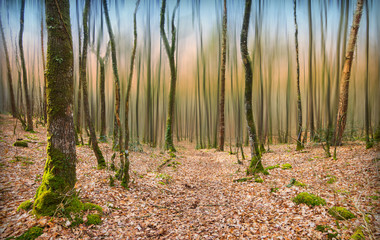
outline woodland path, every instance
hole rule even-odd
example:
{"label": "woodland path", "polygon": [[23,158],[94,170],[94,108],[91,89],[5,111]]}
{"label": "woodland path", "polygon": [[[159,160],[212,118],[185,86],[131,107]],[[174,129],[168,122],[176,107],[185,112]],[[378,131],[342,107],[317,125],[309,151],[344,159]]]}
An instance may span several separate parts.
{"label": "woodland path", "polygon": [[[157,149],[153,149],[143,145],[144,152],[131,152],[131,166],[133,182],[129,190],[124,190],[116,180],[114,188],[109,186],[109,176],[114,174],[109,170],[96,170],[96,158],[88,146],[77,147],[77,182],[76,187],[82,199],[102,206],[104,210],[103,223],[97,226],[87,226],[83,224],[75,228],[66,227],[66,221],[57,217],[50,221],[46,218],[36,219],[25,211],[16,212],[18,205],[22,202],[33,197],[40,183],[46,156],[46,129],[38,126],[35,133],[28,133],[21,130],[18,123],[14,133],[16,121],[7,115],[0,115],[0,238],[20,235],[31,226],[40,225],[45,227],[41,239],[57,238],[68,239],[126,239],[262,239],[324,239],[326,234],[315,230],[316,225],[328,225],[337,231],[342,239],[348,239],[358,226],[362,225],[372,231],[373,236],[380,237],[379,201],[380,191],[379,162],[378,149],[366,150],[362,142],[354,142],[338,148],[338,160],[324,157],[323,148],[317,144],[311,144],[301,153],[294,151],[296,145],[288,144],[271,146],[271,152],[264,154],[263,160],[264,166],[289,163],[293,169],[284,170],[278,167],[270,171],[270,175],[262,176],[263,183],[253,182],[233,183],[234,179],[245,177],[245,171],[248,161],[241,165],[237,164],[236,155],[231,155],[227,152],[218,152],[214,149],[194,150],[193,144],[180,142],[176,144],[177,151],[176,158],[170,161],[171,166],[157,167],[171,156]],[[303,190],[325,198],[328,205],[311,208],[305,205],[296,205],[290,200]],[[326,211],[333,205],[343,206],[351,210],[358,218],[339,222],[339,230],[334,219]],[[13,147],[13,142],[18,138],[29,140],[29,148]],[[101,143],[101,148],[108,162],[112,154],[109,143]],[[286,187],[292,177],[305,184],[306,188],[294,186],[290,188]],[[336,181],[330,184],[326,182],[333,176]],[[367,214],[369,224],[363,220],[363,214]],[[244,151],[248,155],[249,149],[245,147]],[[278,187],[276,192],[270,191]]]}

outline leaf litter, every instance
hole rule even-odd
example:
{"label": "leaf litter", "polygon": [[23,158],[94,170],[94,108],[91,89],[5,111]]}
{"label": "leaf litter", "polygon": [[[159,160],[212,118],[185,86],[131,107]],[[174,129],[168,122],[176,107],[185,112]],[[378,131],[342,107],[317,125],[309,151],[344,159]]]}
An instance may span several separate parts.
{"label": "leaf litter", "polygon": [[[101,225],[91,225],[81,224],[76,227],[68,227],[67,219],[43,217],[38,219],[23,210],[17,212],[17,207],[25,200],[32,199],[41,181],[46,157],[46,128],[39,126],[36,133],[25,133],[18,124],[14,132],[16,121],[7,115],[0,115],[0,238],[19,236],[29,228],[35,226],[44,226],[44,232],[39,239],[169,239],[326,239],[328,232],[316,231],[316,225],[326,225],[338,232],[338,238],[347,239],[361,226],[367,237],[380,238],[379,198],[380,194],[379,175],[379,148],[366,150],[364,142],[349,143],[337,149],[337,160],[325,158],[322,146],[309,144],[305,152],[296,152],[294,144],[273,145],[270,152],[263,155],[263,166],[290,164],[293,168],[285,170],[279,168],[269,169],[270,175],[262,175],[263,183],[248,181],[239,183],[232,180],[245,177],[245,170],[249,163],[245,160],[242,165],[237,164],[236,156],[225,152],[219,152],[214,149],[195,150],[194,144],[178,142],[176,156],[172,161],[176,164],[159,166],[172,156],[160,150],[143,145],[143,152],[132,152],[130,156],[132,182],[129,190],[124,189],[117,180],[114,187],[109,186],[109,175],[114,176],[114,172],[107,169],[97,171],[96,158],[88,145],[77,147],[77,183],[75,187],[81,199],[100,205],[104,211]],[[306,191],[326,199],[326,206],[310,207],[304,204],[297,205],[291,201],[297,194]],[[333,206],[345,207],[355,214],[356,218],[337,222],[327,211]],[[105,157],[110,162],[112,154],[110,143],[99,143]],[[29,148],[23,148],[11,146],[17,139],[32,140],[28,142]],[[293,178],[307,185],[286,187]],[[327,176],[334,176],[335,182],[329,184]],[[249,148],[244,148],[245,153],[249,153]],[[15,162],[16,157],[23,160]]]}

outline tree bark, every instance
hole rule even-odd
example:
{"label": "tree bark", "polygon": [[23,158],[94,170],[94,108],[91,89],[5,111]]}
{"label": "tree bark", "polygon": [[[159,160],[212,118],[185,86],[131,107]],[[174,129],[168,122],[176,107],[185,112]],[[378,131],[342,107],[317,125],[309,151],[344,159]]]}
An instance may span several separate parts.
{"label": "tree bark", "polygon": [[83,42],[82,57],[80,69],[80,80],[82,85],[83,95],[83,104],[85,115],[86,123],[89,129],[92,148],[96,157],[99,170],[100,169],[106,166],[104,158],[98,144],[94,127],[91,118],[89,110],[89,105],[88,94],[86,74],[87,60],[88,37],[89,33],[88,26],[88,21],[90,5],[91,0],[86,0],[84,9],[83,14]]}
{"label": "tree bark", "polygon": [[71,33],[69,0],[46,0],[46,20],[48,32],[47,71],[46,70],[47,86],[47,110],[48,116],[47,137],[47,157],[42,182],[37,191],[33,208],[35,214],[40,215],[53,215],[60,203],[64,200],[69,198],[74,193],[73,189],[76,181],[76,160],[74,122],[72,114],[73,110],[73,51]]}
{"label": "tree bark", "polygon": [[22,71],[23,79],[24,91],[26,106],[27,122],[27,126],[26,131],[33,131],[32,109],[32,108],[29,96],[27,82],[27,73],[26,69],[25,62],[23,47],[23,40],[24,20],[25,0],[22,0],[20,16],[20,22],[19,43],[20,55]]}
{"label": "tree bark", "polygon": [[125,159],[123,169],[123,175],[121,185],[126,188],[128,188],[130,178],[129,171],[129,166],[130,164],[129,157],[129,106],[130,94],[132,83],[134,65],[136,52],[137,38],[136,16],[137,10],[139,6],[141,0],[137,0],[135,9],[134,14],[134,24],[133,22],[134,30],[134,42],[131,56],[130,67],[130,71],[128,79],[128,83],[126,96],[125,109],[125,147]]}
{"label": "tree bark", "polygon": [[221,82],[220,103],[220,107],[219,126],[219,146],[218,150],[223,151],[224,149],[225,133],[225,108],[224,110],[225,104],[225,89],[226,67],[226,45],[227,23],[227,11],[226,0],[224,0],[224,12],[223,17],[222,38],[222,52],[221,73]]}
{"label": "tree bark", "polygon": [[172,38],[171,43],[171,47],[170,45],[164,29],[165,25],[165,18],[166,0],[162,0],[162,4],[160,16],[160,29],[161,37],[163,40],[166,52],[168,56],[171,75],[171,80],[170,85],[168,113],[167,118],[165,140],[165,149],[170,151],[175,152],[176,150],[173,143],[173,117],[175,100],[176,82],[177,74],[174,56],[175,52],[176,32],[176,28],[174,24],[175,12],[179,5],[180,0],[178,0],[175,7],[173,11],[171,29],[172,30],[171,35]]}
{"label": "tree bark", "polygon": [[336,121],[335,141],[335,145],[341,145],[343,133],[346,125],[348,104],[349,83],[350,77],[352,64],[357,37],[357,35],[362,14],[363,0],[358,0],[356,8],[350,33],[350,36],[344,64],[343,71],[340,82],[340,89],[339,102],[338,113]]}
{"label": "tree bark", "polygon": [[261,160],[261,156],[258,145],[255,124],[253,116],[252,105],[252,81],[253,83],[252,69],[250,57],[248,51],[247,43],[248,33],[252,0],[246,0],[245,4],[245,8],[242,28],[241,33],[241,38],[240,42],[241,50],[241,54],[244,66],[245,74],[245,94],[244,98],[246,117],[248,128],[250,148],[251,150],[251,161],[250,165],[247,170],[247,175],[252,175],[258,172],[263,171],[263,166]]}
{"label": "tree bark", "polygon": [[296,150],[298,151],[304,148],[303,144],[302,143],[302,108],[301,99],[300,86],[300,82],[299,78],[300,78],[299,61],[299,57],[298,36],[298,28],[296,10],[296,0],[294,0],[294,13],[295,33],[295,38],[296,58],[296,64],[297,90],[297,112],[298,116],[297,137],[297,145]]}

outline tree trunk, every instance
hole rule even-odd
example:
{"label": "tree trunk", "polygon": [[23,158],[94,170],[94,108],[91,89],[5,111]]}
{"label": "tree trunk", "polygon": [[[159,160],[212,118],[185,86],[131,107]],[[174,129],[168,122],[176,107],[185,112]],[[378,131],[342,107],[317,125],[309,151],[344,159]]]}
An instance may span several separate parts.
{"label": "tree trunk", "polygon": [[106,142],[107,141],[106,132],[106,114],[105,95],[105,68],[104,59],[100,59],[99,61],[100,65],[100,94],[101,100],[100,98],[101,104],[101,117],[100,136],[100,141]]}
{"label": "tree trunk", "polygon": [[87,27],[89,14],[90,4],[90,0],[86,0],[84,9],[83,14],[83,36],[84,36],[83,40],[82,59],[80,69],[80,80],[82,85],[83,95],[83,100],[84,106],[83,104],[85,115],[86,123],[89,129],[92,148],[96,157],[99,170],[100,169],[106,166],[104,158],[98,144],[94,127],[91,118],[89,110],[89,105],[88,94],[86,74],[87,58],[88,37],[89,33],[88,26]]}
{"label": "tree trunk", "polygon": [[129,173],[129,167],[130,163],[129,158],[129,122],[128,124],[129,116],[129,106],[130,92],[132,84],[133,73],[135,57],[136,53],[137,37],[136,18],[136,14],[138,7],[140,3],[140,0],[137,0],[134,15],[134,41],[131,58],[130,67],[130,71],[128,79],[128,83],[126,96],[125,111],[125,158],[123,170],[124,171],[122,180],[121,185],[126,188],[128,188],[130,178]]}
{"label": "tree trunk", "polygon": [[17,117],[18,116],[17,112],[16,105],[13,88],[13,84],[11,70],[8,52],[6,42],[1,19],[0,17],[0,28],[2,36],[2,40],[5,54],[7,70],[7,77],[9,90],[11,106],[11,112],[13,117]]}
{"label": "tree trunk", "polygon": [[225,133],[225,115],[224,111],[225,101],[225,89],[226,67],[226,45],[227,23],[227,11],[226,0],[224,0],[224,7],[222,37],[222,52],[221,73],[221,81],[220,102],[220,107],[219,126],[219,146],[218,150],[223,151],[224,149]]}
{"label": "tree trunk", "polygon": [[27,82],[27,73],[26,69],[25,62],[23,47],[23,40],[24,20],[25,0],[22,0],[21,10],[20,15],[20,26],[19,39],[19,43],[20,55],[23,79],[24,91],[26,106],[27,122],[27,126],[26,131],[33,131],[32,109],[32,108],[29,96]]}
{"label": "tree trunk", "polygon": [[118,71],[117,67],[116,50],[115,42],[113,33],[109,16],[107,2],[106,0],[103,0],[104,12],[110,40],[111,45],[112,67],[114,76],[115,86],[115,126],[118,129],[114,131],[114,144],[118,136],[119,141],[118,142],[120,154],[120,159],[122,159],[123,152],[122,149],[122,137],[121,130],[119,134],[115,134],[116,133],[121,129],[120,116],[120,87]]}
{"label": "tree trunk", "polygon": [[302,110],[301,99],[300,86],[300,82],[299,78],[300,78],[299,62],[299,58],[298,37],[298,27],[297,23],[296,6],[296,0],[294,0],[294,12],[295,32],[295,38],[296,58],[296,65],[297,71],[296,69],[297,83],[297,110],[298,116],[297,137],[297,145],[296,150],[298,151],[303,149],[304,147],[301,140],[302,136]]}
{"label": "tree trunk", "polygon": [[336,121],[335,145],[341,145],[343,133],[345,128],[347,117],[348,102],[349,84],[352,62],[354,54],[355,44],[356,46],[357,35],[362,14],[363,0],[358,0],[355,12],[353,19],[347,51],[343,69],[343,73],[341,77],[340,83],[340,87],[339,104],[338,113]]}
{"label": "tree trunk", "polygon": [[55,0],[46,0],[46,20],[48,32],[47,70],[46,74],[47,82],[47,106],[48,110],[47,143],[47,158],[42,182],[37,191],[33,208],[35,214],[40,215],[53,215],[60,204],[74,193],[74,187],[76,180],[76,158],[73,113],[73,51],[71,33],[69,0],[60,0],[59,3]]}
{"label": "tree trunk", "polygon": [[368,4],[368,0],[365,2],[366,14],[366,68],[365,87],[365,95],[364,93],[365,99],[365,121],[366,141],[366,145],[367,149],[372,147],[373,145],[374,144],[370,141],[369,134],[370,123],[369,104],[368,96],[369,84],[369,57],[369,15]]}
{"label": "tree trunk", "polygon": [[174,152],[176,151],[174,147],[173,140],[173,118],[175,99],[176,81],[177,75],[175,62],[174,55],[175,51],[176,33],[176,29],[174,24],[175,12],[179,5],[180,0],[178,0],[175,7],[173,11],[172,19],[171,34],[172,39],[171,46],[170,45],[164,29],[165,23],[165,16],[166,0],[162,0],[162,4],[160,16],[160,31],[166,51],[168,56],[171,75],[169,98],[168,113],[167,118],[165,140],[165,149]]}
{"label": "tree trunk", "polygon": [[309,113],[309,117],[310,137],[310,141],[313,141],[315,133],[314,132],[314,104],[313,89],[312,68],[312,64],[313,50],[312,52],[313,46],[313,36],[312,21],[311,4],[311,0],[309,0],[308,3],[308,11],[309,31],[309,54],[308,52],[309,58],[309,65],[308,74],[309,74],[308,78],[309,82],[308,86],[309,94],[308,98],[309,102],[309,109],[308,107]]}
{"label": "tree trunk", "polygon": [[261,160],[261,156],[258,145],[254,120],[253,116],[252,105],[252,84],[253,78],[252,73],[252,69],[250,57],[248,51],[247,42],[250,14],[251,10],[251,6],[252,0],[246,0],[245,7],[244,17],[243,22],[241,33],[241,43],[240,41],[241,49],[241,53],[245,71],[245,100],[244,98],[246,116],[248,128],[250,146],[251,150],[251,161],[250,165],[247,170],[247,175],[252,175],[263,170],[263,166]]}

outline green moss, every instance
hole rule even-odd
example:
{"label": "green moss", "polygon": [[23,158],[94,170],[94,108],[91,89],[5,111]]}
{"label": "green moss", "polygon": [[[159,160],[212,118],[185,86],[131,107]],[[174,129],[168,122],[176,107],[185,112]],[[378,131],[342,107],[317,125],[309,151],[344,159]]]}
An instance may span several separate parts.
{"label": "green moss", "polygon": [[21,209],[26,211],[30,210],[33,204],[34,203],[30,200],[25,200],[27,201],[22,202],[17,209],[17,212],[21,210]]}
{"label": "green moss", "polygon": [[247,169],[246,174],[249,175],[253,175],[257,173],[263,172],[264,170],[261,160],[261,158],[260,154],[257,156],[253,156],[250,162],[250,164],[248,168]]}
{"label": "green moss", "polygon": [[286,170],[287,169],[291,169],[292,167],[292,165],[288,163],[286,163],[282,165],[281,168],[281,169]]}
{"label": "green moss", "polygon": [[254,181],[257,183],[262,183],[265,181],[260,177],[256,177]]}
{"label": "green moss", "polygon": [[329,214],[331,215],[338,220],[345,220],[355,218],[355,215],[347,209],[343,207],[338,207],[334,206],[328,210]]}
{"label": "green moss", "polygon": [[327,175],[326,177],[328,178],[327,181],[328,184],[332,184],[336,182],[337,180],[335,176],[333,175]]}
{"label": "green moss", "polygon": [[87,220],[86,225],[98,225],[102,222],[101,218],[99,214],[91,214],[87,216]]}
{"label": "green moss", "polygon": [[272,170],[276,168],[280,168],[280,165],[278,164],[275,165],[266,167],[265,170]]}
{"label": "green moss", "polygon": [[361,228],[360,227],[358,228],[357,229],[350,238],[350,239],[357,240],[365,240],[365,237],[363,232]]}
{"label": "green moss", "polygon": [[18,141],[14,142],[13,146],[22,147],[28,147],[28,143],[24,140],[20,140],[22,141]]}
{"label": "green moss", "polygon": [[43,228],[36,226],[30,228],[20,236],[15,239],[18,240],[33,240],[37,238],[38,237],[43,234]]}
{"label": "green moss", "polygon": [[244,182],[252,180],[254,177],[244,177],[242,178],[233,180],[233,182]]}
{"label": "green moss", "polygon": [[337,238],[338,234],[338,232],[334,229],[327,225],[317,225],[315,229],[315,230],[319,231],[323,233],[328,233],[327,238],[328,240],[335,239]]}
{"label": "green moss", "polygon": [[297,181],[295,181],[294,186],[303,187],[301,188],[306,188],[307,186],[307,185],[301,182]]}
{"label": "green moss", "polygon": [[89,202],[85,203],[84,202],[83,209],[84,211],[91,210],[95,210],[99,212],[101,215],[103,212],[102,206],[101,208],[99,205],[98,205],[91,203],[87,203]]}
{"label": "green moss", "polygon": [[308,205],[309,206],[315,206],[322,205],[326,205],[326,201],[323,199],[313,194],[312,194],[305,192],[300,192],[296,197],[292,199],[293,202],[297,204],[301,204],[303,203]]}
{"label": "green moss", "polygon": [[276,192],[280,189],[276,187],[275,188],[271,188],[270,192],[272,193],[275,192]]}
{"label": "green moss", "polygon": [[368,197],[374,200],[379,200],[380,197],[376,195],[373,195],[371,196]]}
{"label": "green moss", "polygon": [[113,177],[110,175],[109,178],[109,183],[110,187],[116,186],[115,185],[114,181],[115,181]]}

